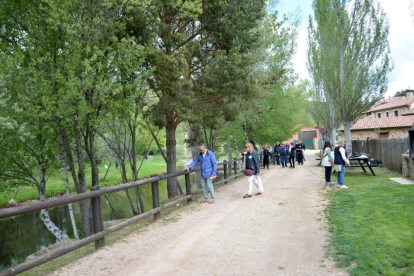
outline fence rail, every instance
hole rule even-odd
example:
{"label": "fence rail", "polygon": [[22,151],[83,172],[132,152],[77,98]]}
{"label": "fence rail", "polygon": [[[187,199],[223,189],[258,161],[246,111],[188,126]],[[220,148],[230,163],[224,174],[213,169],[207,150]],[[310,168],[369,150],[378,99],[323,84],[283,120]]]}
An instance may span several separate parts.
{"label": "fence rail", "polygon": [[387,168],[395,171],[402,172],[402,162],[401,155],[406,152],[409,148],[409,143],[408,138],[391,138],[387,139],[381,139],[359,140],[353,140],[352,143],[353,152],[364,152],[369,154],[373,158],[382,161],[382,165]]}
{"label": "fence rail", "polygon": [[[201,193],[201,189],[195,192],[191,192],[190,174],[198,171],[201,169],[193,169],[188,172],[184,171],[163,175],[153,175],[149,178],[108,187],[100,189],[98,187],[87,192],[31,204],[24,205],[0,210],[0,219],[24,214],[40,210],[76,202],[87,199],[91,199],[94,234],[81,240],[75,241],[69,245],[56,250],[30,261],[25,262],[16,266],[0,271],[0,275],[15,275],[23,272],[52,260],[94,242],[97,249],[105,245],[105,236],[146,218],[153,215],[155,220],[160,217],[160,212],[177,204],[185,201],[190,202],[194,196]],[[142,214],[131,218],[116,225],[103,229],[102,213],[100,201],[100,196],[110,193],[119,191],[151,183],[151,187],[153,203],[153,209]],[[186,196],[180,198],[174,201],[161,206],[159,200],[159,189],[158,185],[159,181],[179,176],[185,175]],[[214,186],[220,185],[238,177],[241,175],[237,168],[237,163],[242,159],[234,159],[234,160],[217,163],[224,166],[224,179],[214,183]],[[228,176],[227,165],[233,163],[234,175]]]}

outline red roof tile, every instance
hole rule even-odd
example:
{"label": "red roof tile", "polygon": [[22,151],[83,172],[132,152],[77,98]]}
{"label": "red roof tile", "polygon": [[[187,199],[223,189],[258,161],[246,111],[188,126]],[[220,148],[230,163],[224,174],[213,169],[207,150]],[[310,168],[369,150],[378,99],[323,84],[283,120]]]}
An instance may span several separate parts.
{"label": "red roof tile", "polygon": [[384,101],[379,102],[373,106],[371,107],[369,111],[376,111],[388,109],[397,107],[408,106],[413,103],[414,103],[412,100],[408,101],[407,98],[407,97],[402,96],[404,97],[395,97],[389,98]]}
{"label": "red roof tile", "polygon": [[[397,117],[375,118],[369,117],[358,120],[356,123],[351,126],[351,130],[375,129],[380,128],[388,128],[407,127],[411,127],[414,123],[414,116],[412,115],[410,116]],[[342,125],[339,129],[339,130],[343,130],[343,126]]]}

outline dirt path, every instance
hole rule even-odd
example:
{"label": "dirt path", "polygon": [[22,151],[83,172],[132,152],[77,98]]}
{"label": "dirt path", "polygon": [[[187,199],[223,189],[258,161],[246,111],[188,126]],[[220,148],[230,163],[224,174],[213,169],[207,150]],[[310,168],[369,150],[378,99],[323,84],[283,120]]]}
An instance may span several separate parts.
{"label": "dirt path", "polygon": [[221,187],[216,193],[216,203],[212,205],[201,205],[191,212],[183,212],[178,220],[168,223],[158,222],[151,225],[147,231],[125,237],[124,241],[99,251],[63,268],[55,273],[62,275],[319,275],[346,275],[346,273],[334,267],[334,263],[325,257],[326,232],[326,224],[323,218],[323,179],[322,170],[316,167],[314,151],[307,151],[305,165],[292,169],[283,169],[273,165],[269,171],[263,171],[262,178],[266,194],[246,199],[241,198],[247,191],[247,179],[244,177],[230,184]]}

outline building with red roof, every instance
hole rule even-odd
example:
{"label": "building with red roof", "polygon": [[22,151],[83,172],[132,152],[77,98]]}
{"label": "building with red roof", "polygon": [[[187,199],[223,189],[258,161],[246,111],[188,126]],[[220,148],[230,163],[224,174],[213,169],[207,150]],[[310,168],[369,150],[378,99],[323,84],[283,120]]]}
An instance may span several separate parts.
{"label": "building with red roof", "polygon": [[[351,135],[353,140],[385,138],[404,138],[408,136],[407,130],[411,128],[414,124],[414,90],[408,90],[405,96],[397,96],[386,99],[379,101],[366,112],[364,113],[365,117],[359,120],[351,126]],[[338,130],[342,133],[342,137],[344,137],[343,126]]]}

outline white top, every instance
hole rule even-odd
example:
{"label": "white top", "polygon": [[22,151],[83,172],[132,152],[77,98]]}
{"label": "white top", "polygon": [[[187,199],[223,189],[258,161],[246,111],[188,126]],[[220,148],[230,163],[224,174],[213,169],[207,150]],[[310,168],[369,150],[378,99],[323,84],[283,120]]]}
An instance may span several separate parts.
{"label": "white top", "polygon": [[330,167],[332,166],[330,161],[329,160],[329,156],[328,152],[330,152],[332,159],[331,159],[333,163],[334,157],[334,151],[330,150],[332,149],[326,148],[325,148],[324,152],[324,156],[325,156],[322,160],[321,165],[326,167]]}

